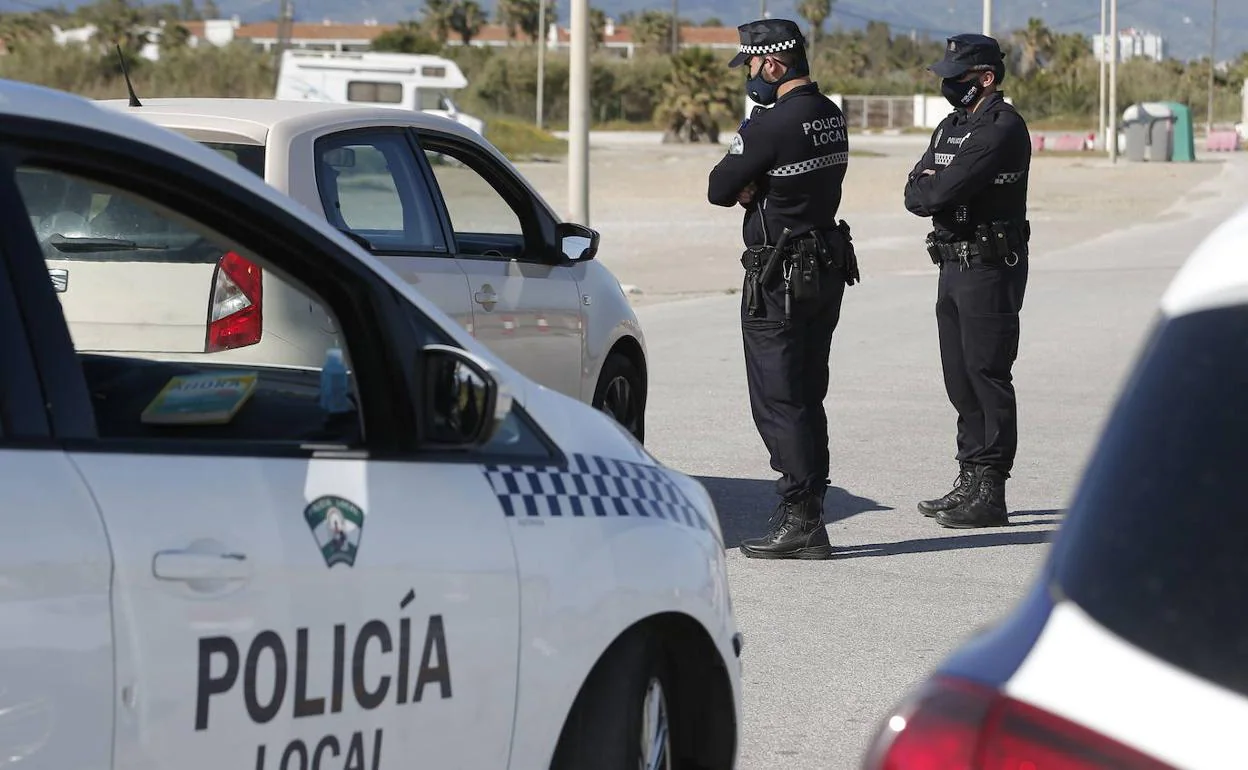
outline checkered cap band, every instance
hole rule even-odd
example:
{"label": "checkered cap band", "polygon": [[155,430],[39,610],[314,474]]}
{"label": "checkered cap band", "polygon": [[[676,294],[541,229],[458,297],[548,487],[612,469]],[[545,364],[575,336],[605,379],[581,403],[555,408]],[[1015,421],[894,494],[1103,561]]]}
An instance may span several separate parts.
{"label": "checkered cap band", "polygon": [[740,45],[740,52],[750,55],[763,55],[796,48],[799,42],[795,39],[791,39],[777,43],[762,45]]}
{"label": "checkered cap band", "polygon": [[601,457],[575,454],[570,456],[568,467],[520,465],[487,465],[482,468],[507,517],[537,517],[548,518],[577,517],[622,517],[664,520],[681,525],[709,531],[708,523],[661,468]]}

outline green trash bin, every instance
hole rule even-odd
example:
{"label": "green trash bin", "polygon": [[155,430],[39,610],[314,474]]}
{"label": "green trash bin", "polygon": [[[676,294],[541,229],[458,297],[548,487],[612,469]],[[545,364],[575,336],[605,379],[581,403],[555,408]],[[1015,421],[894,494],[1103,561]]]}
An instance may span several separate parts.
{"label": "green trash bin", "polygon": [[1192,162],[1196,161],[1194,134],[1191,111],[1188,106],[1175,102],[1163,102],[1165,106],[1170,109],[1174,117],[1173,124],[1172,147],[1171,160],[1178,162]]}

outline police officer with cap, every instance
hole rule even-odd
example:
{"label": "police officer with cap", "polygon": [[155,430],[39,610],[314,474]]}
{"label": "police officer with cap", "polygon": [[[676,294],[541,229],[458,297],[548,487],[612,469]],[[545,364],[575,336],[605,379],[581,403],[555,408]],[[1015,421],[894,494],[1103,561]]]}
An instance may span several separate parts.
{"label": "police officer with cap", "polygon": [[924,155],[908,176],[904,196],[906,208],[915,215],[932,218],[933,230],[926,243],[929,256],[939,269],[936,309],[938,337],[947,396],[957,412],[957,455],[960,470],[952,490],[940,498],[919,502],[919,511],[945,527],[968,528],[1006,525],[1005,484],[1015,460],[1017,440],[1017,407],[1011,372],[1019,344],[1019,316],[1027,283],[1030,233],[1026,213],[1031,144],[1027,126],[1017,111],[1005,102],[999,88],[1005,74],[1004,57],[996,39],[978,34],[962,34],[947,39],[943,60],[928,68],[941,78],[941,92],[955,109],[938,126]]}
{"label": "police officer with cap", "polygon": [[708,200],[717,206],[744,206],[744,278],[741,313],[747,380],[753,419],[770,455],[771,467],[781,474],[777,487],[780,499],[766,535],[743,541],[740,549],[749,558],[825,558],[831,550],[822,516],[829,474],[829,440],[823,401],[828,391],[830,344],[839,319],[844,289],[859,279],[847,224],[837,218],[848,160],[848,137],[844,114],[811,80],[803,36],[795,23],[782,19],[763,19],[739,26],[740,46],[729,67],[747,66],[746,92],[757,105],[740,127],[725,157],[709,173]]}

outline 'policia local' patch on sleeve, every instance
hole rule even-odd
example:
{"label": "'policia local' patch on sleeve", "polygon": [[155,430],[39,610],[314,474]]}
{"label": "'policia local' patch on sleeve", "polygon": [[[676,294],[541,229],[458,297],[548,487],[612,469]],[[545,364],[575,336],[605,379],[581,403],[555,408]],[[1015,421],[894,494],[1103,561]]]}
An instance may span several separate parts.
{"label": "'policia local' patch on sleeve", "polygon": [[740,134],[736,134],[731,141],[729,149],[729,154],[738,155],[742,154],[744,149],[743,141]]}
{"label": "'policia local' patch on sleeve", "polygon": [[666,474],[659,468],[607,458],[574,454],[570,456],[568,468],[515,465],[486,465],[483,470],[500,502],[507,517],[634,517],[665,520],[681,525],[709,531],[707,522]]}

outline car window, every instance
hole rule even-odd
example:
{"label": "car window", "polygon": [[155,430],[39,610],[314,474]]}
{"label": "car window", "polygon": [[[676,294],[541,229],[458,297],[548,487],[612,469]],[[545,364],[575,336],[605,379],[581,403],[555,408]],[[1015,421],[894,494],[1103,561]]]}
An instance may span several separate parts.
{"label": "car window", "polygon": [[1244,612],[1245,587],[1248,583],[1248,426],[1248,306],[1202,312],[1168,321],[1154,337],[1145,358],[1124,391],[1053,547],[1054,574],[1062,592],[1111,632],[1171,664],[1248,696],[1248,613]]}
{"label": "car window", "polygon": [[323,138],[316,143],[316,178],[325,214],[332,225],[364,239],[373,251],[447,252],[446,245],[430,192],[418,167],[412,146],[403,132],[366,133],[350,132]]}
{"label": "car window", "polygon": [[251,442],[360,444],[364,438],[349,349],[329,308],[295,277],[282,273],[264,258],[151,200],[107,184],[51,169],[28,167],[18,169],[18,182],[91,395],[101,439],[173,440],[198,439]]}
{"label": "car window", "polygon": [[347,100],[353,102],[365,102],[399,104],[403,99],[403,87],[402,83],[363,81],[349,81],[347,85]]}
{"label": "car window", "polygon": [[432,88],[418,88],[416,92],[417,109],[422,111],[427,110],[441,110],[446,109],[445,92]]}
{"label": "car window", "polygon": [[265,150],[263,146],[223,142],[210,142],[206,141],[201,143],[231,161],[236,163],[260,177],[264,178]]}
{"label": "car window", "polygon": [[[438,144],[425,151],[447,209],[459,253],[481,256],[497,251],[499,256],[514,256],[514,250],[524,246],[524,230],[521,216],[484,173],[488,173],[484,161],[460,147],[450,144]],[[503,244],[509,248],[497,248]]]}

